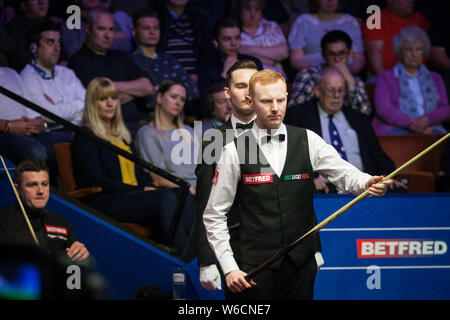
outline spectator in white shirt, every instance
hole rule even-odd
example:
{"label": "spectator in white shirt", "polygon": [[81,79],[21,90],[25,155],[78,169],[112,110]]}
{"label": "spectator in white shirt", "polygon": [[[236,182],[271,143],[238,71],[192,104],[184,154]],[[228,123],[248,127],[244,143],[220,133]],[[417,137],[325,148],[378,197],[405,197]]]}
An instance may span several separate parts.
{"label": "spectator in white shirt", "polygon": [[[18,163],[27,158],[35,158],[47,160],[46,148],[34,137],[43,133],[45,129],[44,122],[41,117],[32,118],[30,115],[32,111],[4,95],[0,93],[0,154],[14,163]],[[22,97],[22,86],[20,77],[15,70],[7,67],[0,67],[0,86]]]}
{"label": "spectator in white shirt", "polygon": [[[54,24],[50,22],[43,22],[36,25],[32,30],[29,37],[30,49],[33,54],[33,58],[31,62],[27,64],[20,74],[22,81],[23,94],[25,98],[54,114],[76,125],[80,122],[84,106],[85,93],[86,91],[81,82],[72,70],[63,66],[57,65],[60,57],[61,49],[61,38],[59,28]],[[58,143],[67,142],[72,142],[72,131],[69,129],[44,117],[46,132],[37,137],[42,144],[46,147],[49,164],[51,170],[56,167],[56,158],[53,146]],[[29,111],[29,116],[33,118],[41,115],[33,111]],[[57,175],[54,171],[52,176]]]}
{"label": "spectator in white shirt", "polygon": [[[59,60],[61,51],[61,36],[58,27],[51,23],[40,23],[32,31],[30,35],[30,48],[34,57],[32,61],[26,65],[20,74],[22,78],[24,97],[60,117],[75,124],[79,124],[84,106],[84,100],[86,91],[81,82],[76,76],[73,70],[57,64]],[[47,120],[49,124],[53,124],[51,121]]]}

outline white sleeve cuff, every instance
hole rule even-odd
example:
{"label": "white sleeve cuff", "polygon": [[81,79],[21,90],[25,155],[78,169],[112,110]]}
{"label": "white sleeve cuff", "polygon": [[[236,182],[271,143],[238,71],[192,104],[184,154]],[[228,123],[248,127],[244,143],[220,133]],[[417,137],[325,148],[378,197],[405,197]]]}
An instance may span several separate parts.
{"label": "white sleeve cuff", "polygon": [[239,270],[239,268],[233,256],[229,256],[219,259],[219,263],[221,267],[223,274],[225,275],[230,272],[234,270]]}

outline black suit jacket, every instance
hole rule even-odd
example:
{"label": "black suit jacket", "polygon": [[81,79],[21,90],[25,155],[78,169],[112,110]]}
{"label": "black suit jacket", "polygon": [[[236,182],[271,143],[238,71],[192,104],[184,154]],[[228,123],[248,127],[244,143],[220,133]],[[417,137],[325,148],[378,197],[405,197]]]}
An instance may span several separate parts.
{"label": "black suit jacket", "polygon": [[[142,191],[145,186],[153,186],[149,174],[145,172],[140,166],[135,165],[135,175],[139,186],[133,186],[123,183],[119,159],[117,154],[92,140],[80,134],[75,134],[72,144],[72,155],[77,186],[81,187],[96,186],[102,187],[103,193],[117,193],[131,191]],[[130,145],[133,154],[137,154],[133,144]]]}
{"label": "black suit jacket", "polygon": [[[209,265],[215,263],[215,255],[208,242],[205,227],[203,221],[203,213],[208,202],[216,167],[216,161],[212,164],[207,164],[202,162],[197,165],[195,172],[197,179],[196,191],[197,209],[197,234],[198,265]],[[238,260],[237,254],[238,250],[235,250],[238,240],[237,230],[239,226],[238,204],[235,202],[227,215],[227,223],[231,238],[230,243],[236,258]],[[217,129],[222,133],[223,139],[223,146],[230,142],[226,140],[227,135],[225,134],[226,130],[234,130],[231,123],[231,120],[229,120]],[[202,154],[205,149],[212,141],[203,141],[202,146]],[[217,161],[220,157],[220,154],[214,156]],[[228,135],[233,138],[234,138],[234,135]]]}
{"label": "black suit jacket", "polygon": [[[349,124],[357,133],[359,149],[364,171],[372,175],[386,175],[395,170],[395,164],[386,154],[383,150],[374,131],[369,117],[350,108],[344,106],[342,110]],[[322,137],[322,133],[318,108],[318,100],[314,99],[304,104],[293,105],[287,109],[286,116],[284,122],[287,124],[303,127],[313,131]]]}

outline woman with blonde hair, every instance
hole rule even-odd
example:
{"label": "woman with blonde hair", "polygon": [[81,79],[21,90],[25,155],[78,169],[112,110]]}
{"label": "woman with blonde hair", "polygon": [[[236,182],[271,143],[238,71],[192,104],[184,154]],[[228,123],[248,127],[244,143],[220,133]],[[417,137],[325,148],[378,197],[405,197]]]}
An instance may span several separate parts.
{"label": "woman with blonde hair", "polygon": [[[196,182],[195,169],[196,165],[195,158],[196,153],[194,147],[194,132],[191,127],[183,124],[183,115],[182,113],[186,98],[186,90],[180,82],[168,79],[161,82],[156,96],[156,100],[154,120],[147,125],[140,128],[137,134],[136,141],[136,146],[140,157],[157,167],[166,171],[186,181],[191,184],[191,192],[194,196]],[[155,186],[173,188],[177,186],[165,179],[155,174],[151,173]]]}
{"label": "woman with blonde hair", "polygon": [[[74,163],[74,170],[78,186],[101,186],[102,192],[88,199],[89,204],[120,222],[132,222],[144,225],[154,226],[160,222],[164,232],[168,231],[177,203],[177,193],[166,189],[156,189],[153,185],[149,175],[138,165],[106,148],[81,134],[76,134],[72,144],[72,151]],[[135,153],[130,133],[123,122],[117,88],[109,78],[95,78],[89,84],[87,88],[84,113],[82,118],[81,125],[100,138],[131,154]],[[182,250],[190,232],[195,213],[193,205],[188,198],[175,239],[175,246]]]}
{"label": "woman with blonde hair", "polygon": [[[118,91],[112,80],[104,77],[93,79],[89,84],[85,100],[85,108],[80,126],[85,126],[89,128],[99,137],[109,141],[111,136],[119,140],[124,140],[127,144],[131,144],[131,135],[123,121],[120,101],[118,98]],[[111,117],[107,117],[108,112],[111,112]],[[110,111],[106,111],[109,105],[110,107]]]}

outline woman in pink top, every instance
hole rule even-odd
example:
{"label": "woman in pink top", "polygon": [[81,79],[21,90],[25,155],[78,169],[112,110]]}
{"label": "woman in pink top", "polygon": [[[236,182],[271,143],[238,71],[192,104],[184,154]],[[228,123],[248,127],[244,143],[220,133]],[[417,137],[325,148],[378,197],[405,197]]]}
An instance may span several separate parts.
{"label": "woman in pink top", "polygon": [[373,121],[373,125],[377,135],[418,133],[425,134],[441,134],[446,132],[441,123],[450,116],[450,108],[445,87],[441,76],[434,72],[429,71],[422,62],[427,56],[430,49],[430,42],[425,32],[416,26],[411,26],[403,29],[393,40],[393,48],[400,61],[394,68],[381,72],[376,81],[374,98],[376,113]]}

